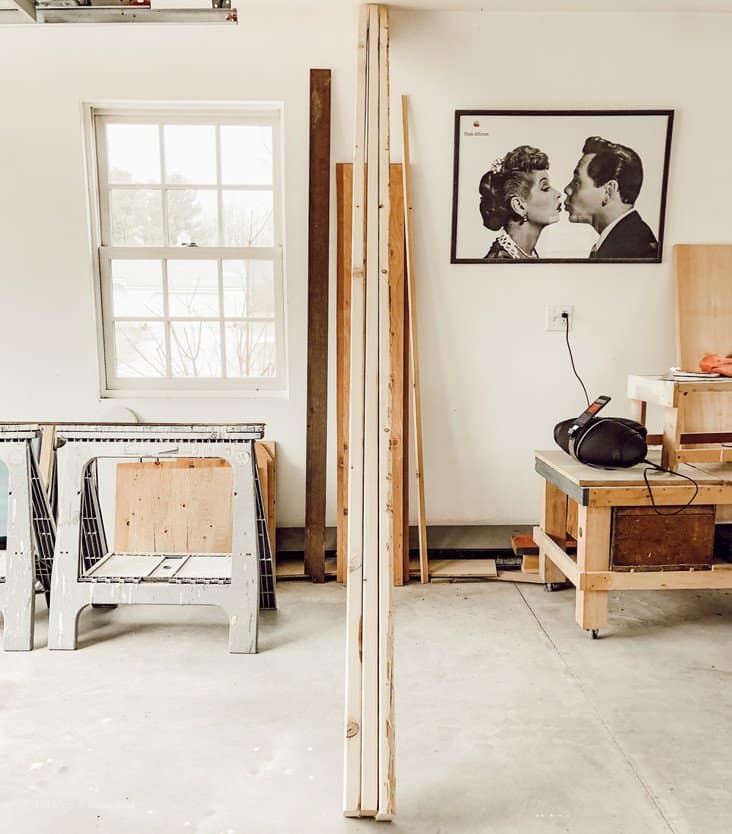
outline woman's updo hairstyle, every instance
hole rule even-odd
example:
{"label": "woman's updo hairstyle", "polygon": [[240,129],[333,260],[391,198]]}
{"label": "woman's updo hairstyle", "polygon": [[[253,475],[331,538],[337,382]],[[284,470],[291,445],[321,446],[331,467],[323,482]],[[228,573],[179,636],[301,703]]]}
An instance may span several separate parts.
{"label": "woman's updo hairstyle", "polygon": [[480,201],[480,211],[484,226],[495,231],[503,228],[508,220],[517,216],[510,206],[511,198],[515,196],[527,201],[532,184],[531,172],[538,170],[547,170],[550,163],[546,154],[534,147],[524,145],[509,151],[503,158],[496,160],[490,170],[485,173],[481,179],[479,187]]}

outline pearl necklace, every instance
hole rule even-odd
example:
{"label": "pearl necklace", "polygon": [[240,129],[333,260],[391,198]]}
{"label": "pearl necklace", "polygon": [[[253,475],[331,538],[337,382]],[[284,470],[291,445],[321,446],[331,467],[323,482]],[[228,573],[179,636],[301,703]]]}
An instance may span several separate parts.
{"label": "pearl necklace", "polygon": [[505,230],[502,230],[497,239],[497,243],[514,259],[538,259],[538,254],[535,248],[531,254],[526,253],[508,234]]}

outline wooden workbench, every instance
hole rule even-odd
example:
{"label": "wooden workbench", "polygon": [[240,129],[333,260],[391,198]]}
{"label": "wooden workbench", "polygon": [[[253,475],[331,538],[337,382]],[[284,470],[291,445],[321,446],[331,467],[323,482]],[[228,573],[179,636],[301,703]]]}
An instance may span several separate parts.
{"label": "wooden workbench", "polygon": [[[607,623],[608,592],[612,590],[732,589],[732,563],[714,563],[710,569],[612,571],[610,561],[612,511],[614,507],[649,507],[651,503],[643,478],[644,463],[628,469],[604,470],[580,464],[561,450],[535,452],[535,469],[544,481],[541,523],[532,533],[540,552],[540,575],[549,589],[568,579],[576,588],[576,622],[595,637]],[[694,479],[700,489],[693,505],[732,505],[732,466],[721,464],[705,464],[701,467],[679,464],[677,471]],[[694,486],[672,474],[652,471],[648,475],[656,506],[683,506],[693,496]],[[566,552],[568,498],[578,504],[578,529],[576,558]]]}

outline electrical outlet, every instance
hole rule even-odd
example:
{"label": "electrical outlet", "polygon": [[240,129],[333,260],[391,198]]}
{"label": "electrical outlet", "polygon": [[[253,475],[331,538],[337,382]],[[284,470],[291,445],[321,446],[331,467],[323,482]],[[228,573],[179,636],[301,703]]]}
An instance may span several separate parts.
{"label": "electrical outlet", "polygon": [[566,313],[568,317],[568,330],[572,329],[574,313],[574,307],[571,305],[547,305],[546,309],[545,332],[556,331],[564,332],[566,328],[565,320],[561,314]]}

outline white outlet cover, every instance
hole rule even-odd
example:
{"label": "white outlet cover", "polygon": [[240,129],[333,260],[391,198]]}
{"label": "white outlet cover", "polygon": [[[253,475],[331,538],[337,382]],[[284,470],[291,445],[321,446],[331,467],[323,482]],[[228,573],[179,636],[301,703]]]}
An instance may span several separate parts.
{"label": "white outlet cover", "polygon": [[565,324],[561,313],[566,312],[569,318],[569,330],[572,329],[574,314],[574,305],[562,304],[557,305],[547,305],[546,309],[545,330],[548,332],[565,332]]}

